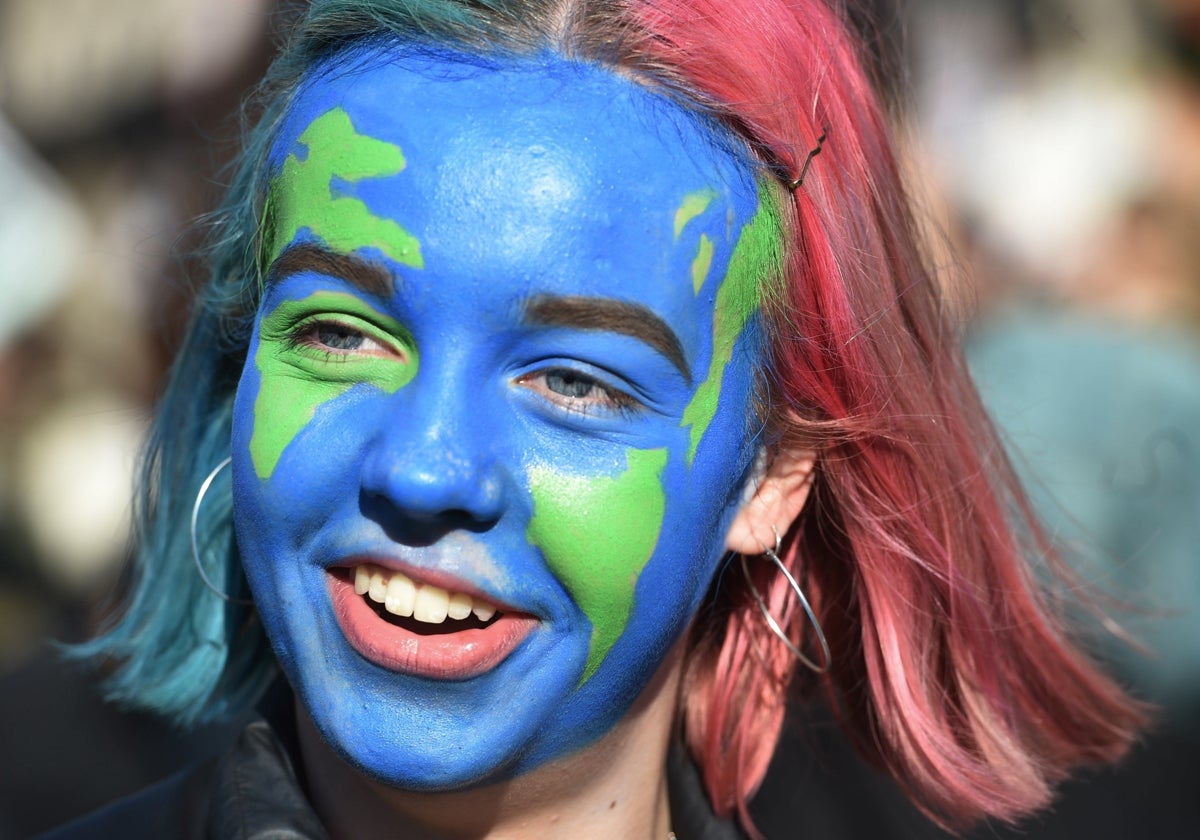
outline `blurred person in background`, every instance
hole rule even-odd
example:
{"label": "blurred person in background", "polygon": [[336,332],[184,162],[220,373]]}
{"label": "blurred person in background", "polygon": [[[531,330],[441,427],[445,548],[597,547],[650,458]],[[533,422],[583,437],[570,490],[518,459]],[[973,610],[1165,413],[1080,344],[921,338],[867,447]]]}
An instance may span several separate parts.
{"label": "blurred person in background", "polygon": [[1200,482],[1195,481],[1200,453],[1200,83],[1195,3],[1180,2],[976,4],[969,12],[952,4],[928,4],[917,69],[925,168],[948,200],[947,223],[983,295],[967,347],[984,396],[1006,432],[1040,511],[1087,577],[1137,608],[1125,621],[1155,654],[1147,658],[1116,644],[1108,651],[1145,692],[1168,705],[1174,719],[1200,721]]}
{"label": "blurred person in background", "polygon": [[1164,707],[1155,735],[1122,773],[1073,790],[1053,817],[1029,827],[1034,837],[1192,837],[1200,823],[1194,792],[1200,785],[1200,367],[1200,5],[1189,2],[1059,2],[926,6],[918,71],[924,165],[947,199],[946,224],[981,291],[980,309],[966,344],[972,368],[1044,521],[1080,573],[1127,607],[1115,617],[1138,645],[1104,644],[1104,653],[1139,691]]}

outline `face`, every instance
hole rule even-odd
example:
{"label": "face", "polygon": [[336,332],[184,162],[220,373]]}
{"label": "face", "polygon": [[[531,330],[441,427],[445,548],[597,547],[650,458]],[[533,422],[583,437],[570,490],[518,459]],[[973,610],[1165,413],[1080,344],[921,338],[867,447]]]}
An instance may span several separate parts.
{"label": "face", "polygon": [[721,560],[724,539],[757,445],[750,403],[759,344],[758,287],[772,266],[779,232],[745,165],[712,140],[705,126],[679,108],[608,72],[549,56],[482,68],[448,57],[376,53],[310,80],[294,102],[273,149],[265,241],[268,278],[235,404],[233,447],[235,522],[246,573],[278,659],[322,735],[347,761],[388,784],[411,789],[448,789],[511,777],[596,741],[622,718],[695,614]]}

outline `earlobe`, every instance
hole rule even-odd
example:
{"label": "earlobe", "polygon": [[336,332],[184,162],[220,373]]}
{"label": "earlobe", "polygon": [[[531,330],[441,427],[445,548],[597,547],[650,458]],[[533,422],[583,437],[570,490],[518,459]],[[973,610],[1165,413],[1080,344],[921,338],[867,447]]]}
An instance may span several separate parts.
{"label": "earlobe", "polygon": [[815,452],[784,450],[770,456],[764,472],[758,470],[751,480],[752,492],[737,513],[726,536],[726,548],[733,552],[749,555],[762,553],[765,547],[774,547],[776,533],[785,534],[804,506],[810,489],[815,461]]}

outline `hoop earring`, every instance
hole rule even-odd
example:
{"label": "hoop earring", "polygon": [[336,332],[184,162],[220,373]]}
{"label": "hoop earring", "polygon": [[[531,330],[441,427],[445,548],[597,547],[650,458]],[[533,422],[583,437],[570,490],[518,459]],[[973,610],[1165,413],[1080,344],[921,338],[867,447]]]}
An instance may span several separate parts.
{"label": "hoop earring", "polygon": [[203,500],[210,486],[222,469],[231,464],[231,457],[225,457],[209,474],[199,489],[192,511],[190,529],[190,538],[191,552],[194,565],[204,585],[213,593],[228,603],[237,605],[248,606],[253,604],[252,600],[232,598],[215,586],[206,573],[200,561],[197,536],[197,525],[199,513]]}
{"label": "hoop earring", "polygon": [[803,665],[819,675],[827,672],[832,662],[831,653],[823,630],[802,590],[791,573],[780,559],[778,553],[783,539],[773,524],[772,529],[776,538],[775,548],[764,547],[763,555],[770,559],[784,576],[804,611],[815,633],[823,655],[823,664],[819,665],[811,659],[788,637],[777,620],[771,613],[765,601],[754,585],[749,572],[745,555],[740,555],[742,571],[747,584],[771,631]]}

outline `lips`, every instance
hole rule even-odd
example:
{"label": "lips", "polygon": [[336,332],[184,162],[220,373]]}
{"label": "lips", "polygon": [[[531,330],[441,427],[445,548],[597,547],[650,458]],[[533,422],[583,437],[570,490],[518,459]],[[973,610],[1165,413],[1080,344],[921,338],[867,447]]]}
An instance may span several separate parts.
{"label": "lips", "polygon": [[335,616],[350,645],[366,659],[383,668],[400,673],[445,680],[464,680],[487,673],[511,654],[540,622],[531,615],[498,607],[478,595],[456,590],[451,582],[445,587],[415,581],[407,575],[364,563],[356,567],[329,569],[327,576]]}

